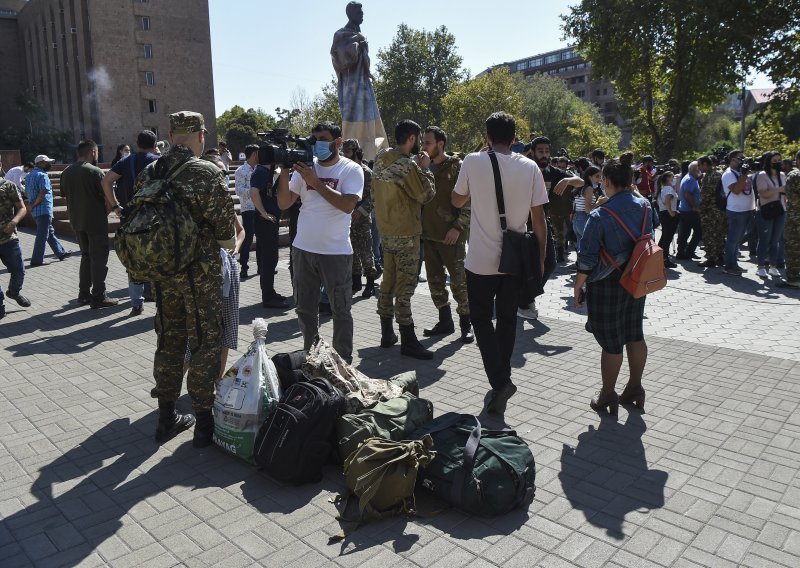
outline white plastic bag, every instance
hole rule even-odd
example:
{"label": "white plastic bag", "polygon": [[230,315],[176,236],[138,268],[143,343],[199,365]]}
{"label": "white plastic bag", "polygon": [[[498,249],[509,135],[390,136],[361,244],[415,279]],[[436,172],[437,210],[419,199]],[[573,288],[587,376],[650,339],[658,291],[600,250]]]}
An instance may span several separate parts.
{"label": "white plastic bag", "polygon": [[253,464],[253,455],[255,437],[260,427],[274,408],[282,393],[276,369],[267,354],[265,343],[267,332],[267,321],[261,318],[253,320],[253,331],[255,340],[244,355],[235,363],[217,383],[216,394],[214,405],[214,443],[237,456]]}

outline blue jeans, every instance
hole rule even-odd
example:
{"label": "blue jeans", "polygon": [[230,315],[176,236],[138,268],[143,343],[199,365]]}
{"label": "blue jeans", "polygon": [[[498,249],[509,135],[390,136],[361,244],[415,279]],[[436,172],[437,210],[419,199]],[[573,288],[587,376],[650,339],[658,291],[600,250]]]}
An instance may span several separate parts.
{"label": "blue jeans", "polygon": [[754,215],[754,211],[738,212],[729,211],[726,211],[728,222],[728,232],[725,245],[724,260],[725,268],[732,269],[738,267],[738,255],[739,247],[753,220]]}
{"label": "blue jeans", "polygon": [[35,218],[37,229],[34,246],[31,258],[31,265],[40,265],[44,263],[45,245],[45,241],[49,245],[54,254],[60,259],[66,252],[58,239],[56,238],[52,224],[52,217],[48,215],[42,215]]}
{"label": "blue jeans", "polygon": [[783,236],[786,215],[785,213],[774,219],[766,220],[760,214],[756,214],[756,224],[758,229],[759,237],[757,252],[758,262],[759,266],[763,267],[769,265],[775,268],[780,262],[780,243]]}
{"label": "blue jeans", "polygon": [[580,242],[585,230],[586,223],[588,219],[588,214],[584,211],[578,211],[574,213],[573,222],[573,230],[576,236],[576,252],[580,252],[579,248]]}
{"label": "blue jeans", "polygon": [[131,300],[132,307],[142,307],[145,293],[148,295],[152,294],[151,287],[151,283],[147,282],[141,283],[133,281],[128,274],[128,284],[129,296]]}
{"label": "blue jeans", "polygon": [[[8,270],[10,275],[10,280],[6,291],[14,295],[19,294],[22,288],[24,279],[25,271],[22,253],[18,239],[13,239],[0,245],[0,260]],[[0,286],[0,306],[3,305],[5,296]]]}

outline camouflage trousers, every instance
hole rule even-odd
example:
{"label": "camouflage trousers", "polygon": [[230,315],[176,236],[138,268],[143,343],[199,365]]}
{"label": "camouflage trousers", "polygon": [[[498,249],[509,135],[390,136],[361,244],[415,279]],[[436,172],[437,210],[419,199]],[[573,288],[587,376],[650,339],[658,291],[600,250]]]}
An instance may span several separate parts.
{"label": "camouflage trousers", "polygon": [[440,242],[425,240],[424,257],[428,284],[434,305],[438,309],[448,306],[449,302],[445,272],[445,268],[451,279],[450,288],[457,305],[457,315],[469,315],[469,310],[465,270],[464,263],[466,252],[465,243],[460,243],[453,245],[446,245]]}
{"label": "camouflage trousers", "polygon": [[793,282],[800,281],[800,215],[793,210],[786,212],[787,216],[784,229],[784,235],[785,247],[784,252],[786,267],[786,272],[787,280]]}
{"label": "camouflage trousers", "polygon": [[377,313],[382,317],[392,318],[396,317],[397,322],[402,325],[413,324],[411,309],[411,299],[416,288],[419,263],[420,245],[420,237],[409,237],[381,236],[381,243],[383,250],[384,268],[377,305]]}
{"label": "camouflage trousers", "polygon": [[206,274],[198,265],[194,265],[188,273],[164,282],[154,283],[157,305],[155,325],[158,341],[153,370],[156,385],[151,392],[151,397],[166,401],[176,401],[180,396],[183,382],[184,362],[188,342],[192,363],[187,376],[187,389],[195,412],[211,410],[215,395],[215,384],[219,374],[222,345],[222,283],[221,270],[213,265]]}
{"label": "camouflage trousers", "polygon": [[703,236],[704,248],[706,259],[712,259],[716,261],[723,258],[724,254],[724,244],[727,233],[727,220],[726,213],[714,207],[707,207],[701,210],[701,220],[703,232]]}
{"label": "camouflage trousers", "polygon": [[557,252],[566,250],[566,239],[568,232],[566,227],[569,221],[569,216],[567,215],[550,214],[550,220],[553,232],[554,242]]}
{"label": "camouflage trousers", "polygon": [[352,224],[350,231],[350,235],[353,251],[353,259],[352,274],[354,279],[359,278],[364,274],[369,279],[374,280],[377,275],[373,254],[371,225],[368,217]]}

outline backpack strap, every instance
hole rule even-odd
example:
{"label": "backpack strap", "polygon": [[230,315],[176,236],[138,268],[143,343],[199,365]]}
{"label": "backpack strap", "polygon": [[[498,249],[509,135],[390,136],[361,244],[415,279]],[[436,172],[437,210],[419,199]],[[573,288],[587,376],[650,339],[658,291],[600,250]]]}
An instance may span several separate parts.
{"label": "backpack strap", "polygon": [[458,503],[461,501],[461,496],[467,479],[467,475],[471,473],[474,463],[476,453],[480,443],[482,432],[482,427],[480,421],[475,417],[476,426],[472,431],[463,449],[463,465],[461,469],[455,477],[453,485],[451,489],[451,502]]}
{"label": "backpack strap", "polygon": [[490,150],[488,153],[493,170],[495,186],[495,190],[498,209],[500,219],[501,231],[504,232],[507,230],[507,225],[504,200],[502,183],[500,173],[498,161],[494,151]]}
{"label": "backpack strap", "polygon": [[[619,215],[609,208],[605,207],[601,207],[602,210],[610,214],[635,242],[645,234],[646,227],[646,223],[649,213],[649,205],[645,204],[645,208],[640,236],[636,237],[619,216]],[[611,255],[607,252],[605,248],[600,248],[600,257],[607,263],[610,263],[616,270],[621,271],[621,268]]]}

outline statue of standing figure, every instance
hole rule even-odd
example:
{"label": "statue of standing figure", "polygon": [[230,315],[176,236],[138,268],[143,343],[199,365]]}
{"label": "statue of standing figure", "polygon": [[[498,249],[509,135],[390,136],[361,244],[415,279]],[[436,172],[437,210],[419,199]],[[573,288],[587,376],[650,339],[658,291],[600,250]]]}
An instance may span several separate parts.
{"label": "statue of standing figure", "polygon": [[374,159],[379,150],[388,148],[387,136],[379,112],[371,79],[367,39],[360,33],[360,26],[363,21],[363,6],[357,2],[348,2],[346,10],[349,22],[334,34],[331,50],[331,57],[338,81],[338,101],[342,117],[343,138],[356,138],[362,147],[365,161]]}

